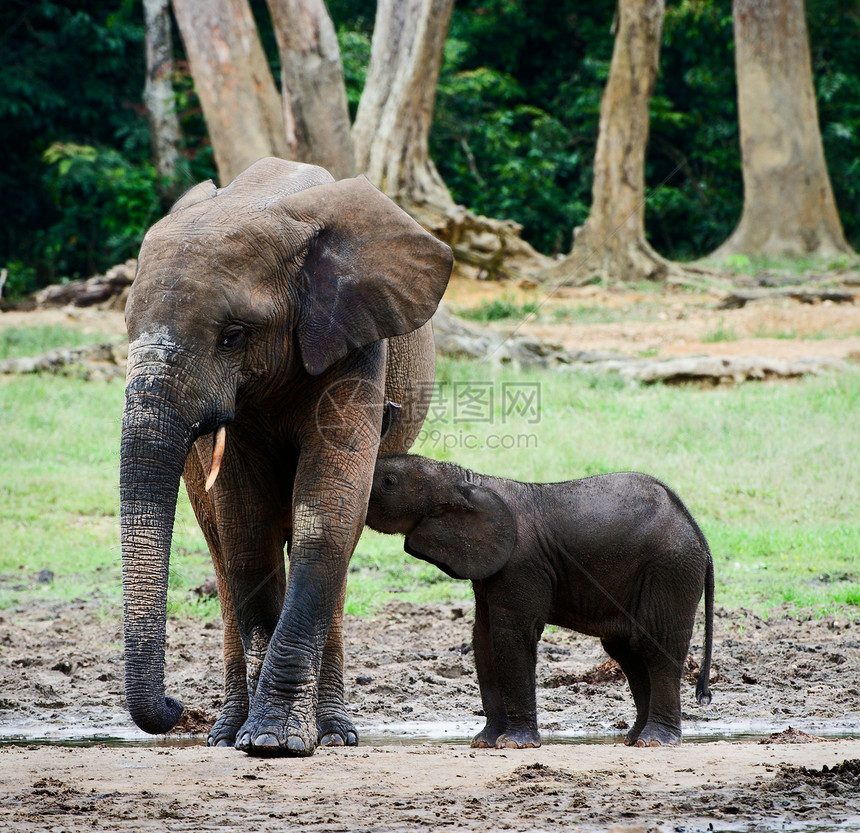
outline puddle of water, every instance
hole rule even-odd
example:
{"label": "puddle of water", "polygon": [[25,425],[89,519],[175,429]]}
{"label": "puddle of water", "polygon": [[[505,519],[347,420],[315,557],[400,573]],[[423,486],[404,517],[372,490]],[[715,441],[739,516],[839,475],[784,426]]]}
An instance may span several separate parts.
{"label": "puddle of water", "polygon": [[746,826],[727,825],[717,822],[711,822],[708,827],[686,827],[687,833],[695,833],[699,830],[717,833],[853,833],[860,830],[860,816],[851,816],[839,821],[804,821],[785,817],[756,819],[756,821]]}
{"label": "puddle of water", "polygon": [[[0,726],[0,746],[54,745],[76,747],[105,746],[139,747],[171,747],[198,746],[206,742],[203,735],[168,735],[152,736],[125,725],[115,725],[87,728],[76,726],[45,728],[44,724],[33,723],[16,726]],[[360,727],[360,745],[365,746],[389,746],[431,744],[450,745],[467,745],[483,725],[483,721],[468,722],[450,721],[412,721]],[[730,722],[714,721],[705,724],[699,723],[684,732],[684,743],[749,742],[761,740],[788,728],[788,724],[775,724],[763,721]],[[618,744],[623,742],[624,732],[594,731],[580,726],[563,730],[542,730],[543,744]],[[860,738],[860,726],[842,725],[820,726],[791,721],[793,728],[814,736],[829,739]]]}
{"label": "puddle of water", "polygon": [[[468,744],[473,736],[483,727],[483,720],[472,723],[412,721],[366,727],[361,736],[361,742],[366,745],[404,745],[420,743]],[[704,724],[698,722],[694,728],[684,728],[683,743],[742,742],[758,741],[787,729],[789,724],[776,724],[764,721],[744,721],[734,722],[715,721]],[[580,726],[562,730],[541,729],[543,744],[612,744],[623,743],[625,732],[591,730]],[[844,739],[860,737],[860,726],[845,725],[829,726],[809,725],[793,721],[792,728],[826,739]]]}

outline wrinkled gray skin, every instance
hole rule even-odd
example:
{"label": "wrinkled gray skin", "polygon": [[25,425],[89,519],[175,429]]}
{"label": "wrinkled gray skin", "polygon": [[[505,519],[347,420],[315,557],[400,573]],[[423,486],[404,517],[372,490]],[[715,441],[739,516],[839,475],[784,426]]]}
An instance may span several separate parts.
{"label": "wrinkled gray skin", "polygon": [[[430,318],[446,286],[452,263],[451,253],[363,178],[336,182],[321,168],[273,159],[259,161],[222,190],[207,182],[194,187],[145,236],[126,312],[130,345],[121,448],[121,509],[127,706],[139,728],[154,734],[171,729],[183,707],[164,692],[165,619],[169,553],[179,481],[181,475],[213,558],[224,622],[225,703],[208,741],[258,754],[311,754],[317,744],[356,744],[357,735],[343,702],[342,605],[348,561],[361,532],[377,451],[406,451],[420,428],[435,367]],[[203,487],[213,462],[213,438],[225,426],[226,450],[218,477],[209,491]],[[403,406],[380,447],[383,414],[388,400]],[[286,544],[290,558],[288,574],[283,557]]]}
{"label": "wrinkled gray skin", "polygon": [[472,742],[472,747],[538,747],[541,742],[536,717],[535,674],[537,644],[546,623],[599,637],[606,651],[619,663],[628,680],[638,715],[625,740],[628,745],[651,746],[681,742],[680,682],[700,597],[705,590],[705,650],[696,692],[698,703],[710,703],[709,678],[712,647],[713,599],[713,563],[706,540],[680,499],[662,483],[642,473],[618,473],[553,484],[531,484],[478,474],[453,465],[403,453],[378,459],[365,523],[375,530],[405,535],[405,552],[434,564],[453,577],[472,579],[476,602],[473,644],[486,724]]}

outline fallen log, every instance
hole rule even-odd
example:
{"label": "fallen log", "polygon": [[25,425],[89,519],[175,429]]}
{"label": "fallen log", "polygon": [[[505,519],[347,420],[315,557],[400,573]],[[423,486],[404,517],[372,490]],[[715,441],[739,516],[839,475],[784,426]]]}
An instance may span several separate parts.
{"label": "fallen log", "polygon": [[37,292],[34,297],[36,306],[41,308],[48,307],[69,306],[83,307],[112,302],[108,305],[120,309],[124,308],[124,294],[134,280],[137,260],[131,259],[124,263],[113,266],[104,274],[87,279],[74,281],[64,284],[53,284]]}
{"label": "fallen log", "polygon": [[0,361],[0,374],[50,373],[79,376],[85,379],[121,377],[125,375],[128,350],[127,343],[123,341],[107,343],[100,343],[81,347],[52,350],[36,357],[18,357]]}
{"label": "fallen log", "polygon": [[564,352],[560,346],[549,344],[534,337],[517,333],[505,333],[471,324],[453,314],[443,301],[432,318],[437,352],[444,355],[482,360],[498,364],[509,363],[523,367],[549,367],[561,360]]}
{"label": "fallen log", "polygon": [[795,286],[794,287],[737,289],[723,297],[719,305],[718,309],[740,309],[748,303],[756,301],[787,297],[808,304],[829,301],[836,303],[853,303],[858,293],[846,289]]}
{"label": "fallen log", "polygon": [[786,360],[757,356],[691,356],[658,360],[650,359],[619,358],[588,363],[572,362],[569,367],[579,367],[598,373],[616,373],[626,380],[647,384],[660,382],[668,384],[679,384],[687,382],[736,383],[781,378],[796,378],[808,375],[819,375],[827,371],[846,370],[851,366],[843,360],[824,358],[810,358]]}

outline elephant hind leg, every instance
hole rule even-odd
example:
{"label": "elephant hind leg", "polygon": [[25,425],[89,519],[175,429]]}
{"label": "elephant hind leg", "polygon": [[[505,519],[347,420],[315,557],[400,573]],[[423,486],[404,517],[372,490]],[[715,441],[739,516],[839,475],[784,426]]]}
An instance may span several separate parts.
{"label": "elephant hind leg", "polygon": [[345,600],[346,584],[342,588],[323,651],[318,690],[317,724],[318,734],[318,742],[320,746],[354,746],[358,744],[358,731],[347,714],[344,696],[343,604]]}
{"label": "elephant hind leg", "polygon": [[602,645],[611,658],[618,662],[627,679],[634,701],[637,713],[635,722],[628,732],[625,738],[625,744],[629,746],[636,744],[642,731],[648,722],[651,694],[651,684],[648,669],[644,661],[631,647],[629,642],[626,638],[602,639]]}
{"label": "elephant hind leg", "polygon": [[223,654],[225,689],[224,694],[224,704],[218,717],[208,734],[207,742],[208,746],[233,746],[237,732],[247,718],[249,706],[246,666],[244,652],[221,555],[221,543],[216,523],[214,506],[204,487],[206,471],[200,456],[204,454],[198,443],[187,457],[183,475],[191,505],[207,543],[215,572],[224,629],[223,636]]}
{"label": "elephant hind leg", "polygon": [[661,646],[653,646],[643,653],[643,661],[647,668],[650,682],[650,698],[647,722],[636,741],[637,746],[679,745],[682,737],[680,691],[683,666],[686,657],[689,639],[679,639],[672,642],[666,642]]}

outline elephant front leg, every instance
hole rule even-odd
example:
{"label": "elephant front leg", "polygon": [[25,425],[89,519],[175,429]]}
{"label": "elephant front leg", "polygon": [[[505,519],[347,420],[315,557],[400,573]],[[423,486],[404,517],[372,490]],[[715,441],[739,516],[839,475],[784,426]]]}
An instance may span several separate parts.
{"label": "elephant front leg", "polygon": [[543,625],[531,619],[524,619],[521,612],[490,606],[490,628],[494,669],[501,694],[507,721],[504,731],[495,740],[495,748],[534,748],[542,746],[537,723],[536,708],[536,662],[537,644]]}
{"label": "elephant front leg", "polygon": [[[282,557],[274,544],[270,556],[261,563],[244,564],[244,568],[231,565],[228,589],[220,592],[224,630],[225,702],[218,719],[209,734],[208,745],[234,745],[238,732],[248,717],[250,706],[256,696],[259,680],[271,637],[276,627],[284,596],[284,566]],[[241,600],[234,608],[233,598]]]}
{"label": "elephant front leg", "polygon": [[[329,587],[329,580],[319,572],[338,573],[339,568],[317,548],[308,552],[295,544],[291,556],[286,596],[282,613],[269,645],[247,719],[236,738],[236,747],[251,754],[268,755],[311,755],[318,743],[318,707],[323,653],[334,612],[331,596],[337,597],[339,576]],[[327,685],[337,684],[329,677]]]}
{"label": "elephant front leg", "polygon": [[201,440],[193,448],[187,459],[183,475],[191,504],[207,543],[215,572],[224,629],[223,638],[224,704],[216,721],[210,730],[207,740],[208,746],[233,746],[238,730],[247,718],[249,706],[249,691],[244,651],[230,591],[212,497],[205,490],[206,471],[204,467],[204,460],[210,451],[206,442]]}
{"label": "elephant front leg", "polygon": [[[330,744],[335,734],[347,743],[357,742],[357,735],[343,707],[342,649],[340,623],[334,620],[346,579],[348,562],[363,525],[372,461],[363,477],[337,477],[334,482],[322,472],[324,467],[316,462],[300,463],[294,491],[294,523],[286,594],[281,614],[267,651],[248,718],[237,737],[236,747],[251,754],[310,755],[318,744],[320,730]],[[313,472],[313,477],[303,477],[305,465]],[[311,493],[300,484],[312,484]]]}
{"label": "elephant front leg", "polygon": [[473,631],[473,649],[483,709],[486,721],[482,730],[471,740],[472,748],[494,748],[499,737],[505,732],[508,722],[502,695],[496,675],[493,654],[488,607],[485,599],[476,587],[476,600],[475,621]]}

